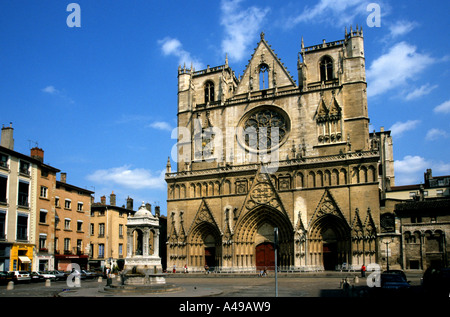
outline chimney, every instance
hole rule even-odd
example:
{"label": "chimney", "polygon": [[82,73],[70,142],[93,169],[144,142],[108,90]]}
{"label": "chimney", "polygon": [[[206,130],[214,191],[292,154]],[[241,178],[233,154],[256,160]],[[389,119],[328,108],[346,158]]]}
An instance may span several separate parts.
{"label": "chimney", "polygon": [[101,196],[100,200],[101,198],[101,203],[102,205],[106,205],[106,196],[102,195],[104,196]]}
{"label": "chimney", "polygon": [[13,131],[12,124],[11,122],[9,127],[4,127],[3,125],[1,132],[1,141],[0,145],[11,150],[14,150],[14,146]]}
{"label": "chimney", "polygon": [[160,216],[160,206],[155,206],[155,216],[159,218]]}
{"label": "chimney", "polygon": [[146,203],[145,206],[147,210],[151,212],[151,204],[150,203]]}
{"label": "chimney", "polygon": [[127,209],[132,210],[133,210],[133,199],[128,196],[127,201]]}
{"label": "chimney", "polygon": [[116,196],[113,191],[110,196],[110,205],[112,206],[116,206]]}
{"label": "chimney", "polygon": [[40,161],[42,164],[44,160],[44,152],[41,148],[35,147],[31,149],[31,152],[30,156],[35,159]]}
{"label": "chimney", "polygon": [[61,172],[60,177],[60,181],[64,183],[66,183],[67,175],[67,173],[63,172]]}

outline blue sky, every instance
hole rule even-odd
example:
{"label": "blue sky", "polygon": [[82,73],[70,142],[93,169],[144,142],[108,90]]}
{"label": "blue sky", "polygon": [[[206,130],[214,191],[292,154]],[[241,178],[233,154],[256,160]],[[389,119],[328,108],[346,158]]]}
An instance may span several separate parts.
{"label": "blue sky", "polygon": [[[171,138],[171,131],[176,125],[177,93],[177,69],[180,64],[194,65],[197,70],[224,64],[226,52],[237,76],[242,75],[263,30],[266,39],[297,81],[297,59],[302,37],[306,46],[343,39],[345,27],[360,25],[364,31],[369,113],[372,130],[389,129],[393,132],[396,185],[422,182],[424,170],[432,167],[434,176],[450,174],[450,96],[449,92],[450,70],[448,1],[367,1],[363,0],[277,1],[259,0],[223,1],[81,0],[77,1],[51,0],[1,0],[0,5],[0,124],[13,123],[16,152],[27,153],[36,144],[45,150],[45,162],[66,172],[69,183],[95,191],[96,200],[114,191],[119,204],[124,204],[127,196],[134,198],[136,207],[142,201],[160,205],[162,212],[166,214],[165,166],[175,140]],[[66,22],[68,16],[67,5],[72,2],[79,4],[81,27],[69,27]],[[367,5],[374,2],[380,9],[380,27],[369,27]]]}

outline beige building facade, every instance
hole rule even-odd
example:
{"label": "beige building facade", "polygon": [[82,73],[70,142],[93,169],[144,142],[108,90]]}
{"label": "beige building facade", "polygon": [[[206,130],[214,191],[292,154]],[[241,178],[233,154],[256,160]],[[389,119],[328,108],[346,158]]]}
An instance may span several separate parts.
{"label": "beige building facade", "polygon": [[293,78],[267,42],[263,34],[242,76],[236,77],[226,58],[224,65],[200,70],[178,68],[178,138],[176,146],[176,171],[172,171],[171,162],[167,164],[166,180],[168,188],[167,213],[167,265],[182,268],[185,264],[192,270],[203,270],[206,265],[221,271],[250,271],[267,267],[272,270],[275,266],[274,249],[277,245],[277,265],[283,270],[332,270],[346,268],[360,269],[361,265],[378,262],[380,250],[380,192],[384,193],[386,187],[394,185],[392,141],[388,131],[369,133],[369,121],[367,105],[363,31],[359,29],[346,32],[343,40],[304,47],[303,39],[298,57],[298,84]]}
{"label": "beige building facade", "polygon": [[133,199],[128,197],[126,206],[121,207],[116,204],[116,195],[112,192],[109,197],[110,203],[106,203],[106,196],[102,196],[100,202],[92,204],[91,209],[91,220],[89,232],[90,236],[90,256],[89,265],[91,269],[98,269],[108,267],[112,269],[116,267],[121,271],[124,266],[127,253],[127,219],[135,213],[133,209]]}
{"label": "beige building facade", "polygon": [[14,151],[13,127],[2,127],[0,154],[0,269],[4,271],[25,270],[31,270],[34,259],[34,248],[36,240],[36,213],[38,166],[40,162],[27,155]]}
{"label": "beige building facade", "polygon": [[90,239],[89,231],[90,221],[91,201],[93,192],[67,183],[67,173],[60,173],[60,181],[56,181],[55,198],[54,202],[55,210],[55,269],[66,271],[73,264],[79,265],[81,269],[87,269],[89,255]]}

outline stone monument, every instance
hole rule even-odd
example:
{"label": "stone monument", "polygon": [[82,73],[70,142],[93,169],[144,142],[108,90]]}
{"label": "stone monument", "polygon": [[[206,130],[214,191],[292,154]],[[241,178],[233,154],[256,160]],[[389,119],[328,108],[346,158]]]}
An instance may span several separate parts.
{"label": "stone monument", "polygon": [[129,216],[127,220],[127,255],[123,272],[120,276],[120,280],[119,285],[110,284],[105,287],[104,291],[127,292],[141,292],[146,293],[165,292],[179,290],[176,286],[166,284],[165,278],[162,270],[161,259],[159,255],[159,219],[151,213],[151,206],[143,203],[139,209],[133,216]]}

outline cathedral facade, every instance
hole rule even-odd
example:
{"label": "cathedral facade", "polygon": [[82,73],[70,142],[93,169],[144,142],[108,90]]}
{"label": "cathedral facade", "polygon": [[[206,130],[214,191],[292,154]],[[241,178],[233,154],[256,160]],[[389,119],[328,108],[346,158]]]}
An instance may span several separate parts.
{"label": "cathedral facade", "polygon": [[370,134],[367,102],[363,32],[358,28],[345,33],[345,39],[306,47],[301,40],[301,51],[294,56],[298,59],[298,84],[293,78],[266,40],[263,32],[243,75],[237,78],[225,59],[225,65],[199,70],[178,68],[178,138],[171,157],[178,162],[174,172],[169,159],[167,166],[167,265],[181,268],[186,264],[191,271],[203,270],[206,265],[220,271],[252,271],[264,268],[274,269],[276,247],[278,267],[285,270],[332,270],[344,268],[359,269],[362,264],[376,263],[381,254],[380,233],[380,202],[386,188],[394,185],[392,142],[388,130]]}

